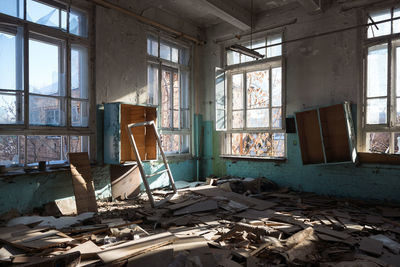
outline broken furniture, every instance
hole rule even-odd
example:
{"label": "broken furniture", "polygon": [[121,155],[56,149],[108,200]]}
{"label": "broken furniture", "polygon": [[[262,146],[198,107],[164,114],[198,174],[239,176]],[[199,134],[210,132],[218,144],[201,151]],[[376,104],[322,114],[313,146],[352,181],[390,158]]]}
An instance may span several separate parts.
{"label": "broken furniture", "polygon": [[[136,164],[136,158],[130,146],[129,135],[126,129],[127,124],[156,120],[157,112],[155,107],[125,104],[118,102],[114,103],[108,103],[104,104],[104,162],[108,164],[127,165]],[[142,160],[153,160],[157,159],[157,149],[156,140],[151,127],[147,126],[135,128],[133,131],[137,144],[139,154]]]}
{"label": "broken furniture", "polygon": [[73,188],[75,196],[75,200],[78,214],[86,212],[97,212],[97,206],[94,187],[91,171],[89,158],[87,152],[83,152],[79,153],[68,153],[72,177]]}
{"label": "broken furniture", "polygon": [[[178,192],[177,191],[172,174],[171,172],[162,147],[161,141],[158,134],[155,123],[154,121],[149,121],[147,122],[133,123],[126,126],[128,132],[130,136],[131,146],[141,174],[143,183],[144,183],[148,197],[153,208],[155,205],[154,199],[149,185],[147,179],[154,176],[159,175],[166,173],[168,174],[169,181],[174,193]],[[159,147],[160,153],[162,157],[165,169],[151,174],[146,174],[142,162],[140,152],[138,148],[137,142],[136,135],[134,135],[134,129],[142,128],[151,130],[149,132],[153,134],[156,140]]]}
{"label": "broken furniture", "polygon": [[322,107],[305,111],[295,113],[295,117],[301,152],[303,165],[312,164],[325,164],[334,163],[355,162],[357,155],[355,144],[355,137],[352,116],[349,102],[345,103],[326,107]]}

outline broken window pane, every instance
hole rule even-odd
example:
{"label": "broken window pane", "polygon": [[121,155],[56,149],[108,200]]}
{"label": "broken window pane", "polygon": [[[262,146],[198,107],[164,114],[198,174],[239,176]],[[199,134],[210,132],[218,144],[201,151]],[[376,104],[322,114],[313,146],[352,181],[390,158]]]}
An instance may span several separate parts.
{"label": "broken window pane", "polygon": [[161,124],[163,128],[171,128],[171,101],[170,96],[171,98],[171,93],[172,73],[169,71],[162,70],[161,91],[161,102],[162,100],[161,107]]}
{"label": "broken window pane", "polygon": [[158,76],[158,67],[157,65],[149,64],[148,67],[148,93],[148,103],[154,105],[158,105],[158,93],[159,89]]}
{"label": "broken window pane", "polygon": [[0,13],[3,13],[12,16],[17,17],[22,19],[23,17],[23,9],[24,3],[23,5],[23,0],[1,0],[0,11]]}
{"label": "broken window pane", "polygon": [[10,166],[13,165],[19,165],[24,163],[24,153],[25,141],[24,136],[12,136],[0,135],[0,165]]}
{"label": "broken window pane", "polygon": [[265,71],[259,71],[251,72],[247,73],[247,108],[269,107],[269,73],[266,69]]}
{"label": "broken window pane", "polygon": [[282,68],[280,67],[278,68],[273,68],[272,71],[272,107],[278,107],[282,106]]}
{"label": "broken window pane", "polygon": [[367,114],[366,119],[367,117],[366,123],[369,124],[386,124],[387,122],[387,102],[386,98],[379,98],[375,99],[368,99],[367,102]]}
{"label": "broken window pane", "polygon": [[388,65],[387,67],[388,59],[388,55],[387,44],[382,44],[384,45],[379,45],[368,48],[368,54],[367,79],[368,77],[367,84],[367,97],[387,96],[387,85]]}
{"label": "broken window pane", "polygon": [[285,152],[284,144],[285,142],[285,135],[282,133],[273,134],[269,133],[234,133],[231,135],[232,149],[232,155],[244,156],[267,157],[280,157],[284,156]]}
{"label": "broken window pane", "polygon": [[71,96],[74,98],[88,99],[88,53],[87,48],[82,46],[76,45],[72,45],[71,48]]}
{"label": "broken window pane", "polygon": [[71,103],[71,122],[72,126],[77,127],[87,127],[89,123],[88,121],[89,119],[89,103],[86,101],[78,101],[72,100]]}
{"label": "broken window pane", "polygon": [[258,128],[269,127],[269,109],[250,109],[252,110],[247,110],[247,116],[246,121],[247,127],[252,128]]}
{"label": "broken window pane", "polygon": [[71,8],[69,20],[69,32],[75,35],[77,35],[83,37],[87,37],[88,35],[88,21],[87,14],[83,11]]}
{"label": "broken window pane", "polygon": [[27,20],[30,21],[47,26],[54,27],[58,28],[61,27],[60,22],[60,15],[59,11],[60,9],[43,3],[38,1],[32,0],[27,0],[26,5],[27,3]]}
{"label": "broken window pane", "polygon": [[179,76],[177,72],[174,72],[173,75],[173,128],[180,128],[180,91],[179,80]]}
{"label": "broken window pane", "polygon": [[232,109],[236,110],[237,109],[243,109],[243,75],[241,74],[235,74],[237,75],[232,75]]}
{"label": "broken window pane", "polygon": [[27,163],[35,163],[41,161],[46,161],[52,163],[58,163],[56,162],[63,163],[66,159],[66,154],[67,148],[66,137],[62,136],[27,136]]}
{"label": "broken window pane", "polygon": [[24,100],[23,93],[21,92],[19,93],[0,93],[0,124],[21,124],[23,123],[24,107]]}
{"label": "broken window pane", "polygon": [[70,140],[69,144],[70,148],[70,153],[85,152],[89,152],[89,136],[70,136]]}
{"label": "broken window pane", "polygon": [[236,129],[243,128],[244,125],[243,120],[243,111],[232,111],[232,128]]}
{"label": "broken window pane", "polygon": [[59,72],[63,66],[61,55],[61,46],[56,44],[36,40],[30,39],[29,42],[29,92],[44,95],[58,95],[60,96],[64,95],[64,73]]}
{"label": "broken window pane", "polygon": [[375,132],[373,133],[367,133],[366,135],[366,139],[367,151],[375,153],[389,153],[390,141],[390,139],[391,133],[387,132]]}
{"label": "broken window pane", "polygon": [[[276,45],[267,48],[267,56],[268,58],[282,55],[282,45]],[[277,35],[268,36],[267,39],[267,43],[268,47],[270,45],[278,44],[282,42],[282,38],[281,34],[275,34]]]}
{"label": "broken window pane", "polygon": [[[368,27],[368,38],[376,37],[390,34],[391,32],[391,23],[389,20],[388,22],[376,24],[378,28],[378,29],[373,25]],[[374,22],[377,22],[389,19],[391,19],[391,10],[389,9],[384,9],[386,10],[382,10],[369,13],[369,14],[373,21]],[[367,23],[372,23],[372,22],[369,18]]]}
{"label": "broken window pane", "polygon": [[60,126],[64,125],[65,120],[64,119],[65,115],[64,110],[65,105],[60,99],[52,97],[36,96],[31,95],[29,99],[29,120],[31,125],[45,125]]}

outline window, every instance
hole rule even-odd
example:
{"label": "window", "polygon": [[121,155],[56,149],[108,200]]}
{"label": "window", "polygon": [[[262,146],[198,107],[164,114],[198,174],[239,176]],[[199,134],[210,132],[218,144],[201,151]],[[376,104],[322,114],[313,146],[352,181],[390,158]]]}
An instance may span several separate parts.
{"label": "window", "polygon": [[[365,53],[364,90],[362,98],[363,100],[361,107],[362,125],[361,135],[362,137],[360,149],[367,152],[386,153],[399,153],[400,130],[400,38],[396,34],[400,33],[400,20],[394,20],[394,18],[400,17],[400,8],[391,8],[387,9],[370,12],[368,22],[378,24],[368,27],[365,43],[366,51]],[[387,20],[386,22],[378,23],[383,20]]]}
{"label": "window", "polygon": [[[216,131],[223,131],[221,154],[224,156],[247,157],[276,158],[285,156],[285,137],[282,119],[284,115],[283,96],[281,45],[262,48],[262,54],[267,55],[266,59],[256,61],[232,51],[227,51],[227,65],[238,63],[251,62],[252,64],[228,66],[226,71],[219,68],[216,73],[216,89],[215,93],[216,101]],[[281,43],[281,35],[274,35],[263,40],[253,41],[253,47],[263,47],[270,44]]]}
{"label": "window", "polygon": [[[56,1],[47,0],[43,1],[27,0],[4,0],[0,7],[0,13],[20,18],[17,22],[6,17],[0,19],[0,161],[0,165],[20,165],[35,164],[39,161],[45,160],[51,163],[58,163],[67,161],[67,152],[89,151],[89,142],[92,131],[89,126],[89,71],[88,52],[89,42],[88,38],[77,39],[72,35],[87,36],[88,22],[86,12],[74,8]],[[36,23],[47,27],[35,27]],[[48,30],[49,27],[59,30]],[[70,22],[66,23],[69,15]]]}
{"label": "window", "polygon": [[147,40],[148,64],[148,103],[152,105],[158,105],[159,109],[158,124],[164,152],[169,155],[176,154],[186,154],[190,153],[190,141],[191,131],[190,127],[189,90],[189,81],[190,71],[188,59],[189,50],[187,47],[170,42],[150,35]]}

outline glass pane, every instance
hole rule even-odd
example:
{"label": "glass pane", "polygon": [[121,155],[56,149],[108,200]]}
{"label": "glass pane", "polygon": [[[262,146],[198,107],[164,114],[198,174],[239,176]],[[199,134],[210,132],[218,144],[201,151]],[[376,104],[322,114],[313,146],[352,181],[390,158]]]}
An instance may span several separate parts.
{"label": "glass pane", "polygon": [[227,65],[238,64],[240,63],[240,54],[236,52],[232,51],[227,51]]}
{"label": "glass pane", "polygon": [[274,133],[273,135],[272,154],[273,157],[284,157],[285,155],[285,134],[283,133]]}
{"label": "glass pane", "polygon": [[23,0],[1,0],[0,9],[0,13],[3,13],[12,16],[16,17],[23,18]]}
{"label": "glass pane", "polygon": [[269,127],[269,109],[258,109],[254,110],[247,110],[247,117],[246,124],[247,122],[247,127],[252,128],[256,128]]}
{"label": "glass pane", "polygon": [[69,32],[76,35],[84,37],[88,37],[88,19],[86,13],[82,11],[74,9],[71,8],[71,10],[69,20]]}
{"label": "glass pane", "polygon": [[277,107],[282,106],[282,68],[280,67],[278,68],[273,68],[272,71],[272,105],[273,107]]}
{"label": "glass pane", "polygon": [[244,103],[243,96],[243,75],[241,74],[235,74],[237,75],[232,75],[232,109],[243,109],[243,101]]}
{"label": "glass pane", "polygon": [[55,7],[36,1],[32,0],[27,0],[27,20],[40,24],[48,26],[53,27],[59,28],[61,26],[60,24],[59,9]]}
{"label": "glass pane", "polygon": [[61,49],[60,45],[29,39],[29,92],[46,95],[64,95],[63,84],[63,75],[60,71],[61,67],[61,61],[60,57]]}
{"label": "glass pane", "polygon": [[61,12],[61,27],[63,30],[67,30],[67,12],[63,10]]}
{"label": "glass pane", "polygon": [[169,154],[174,153],[179,153],[180,143],[180,135],[170,135],[162,134],[161,137],[162,147],[164,152]]}
{"label": "glass pane", "polygon": [[173,75],[173,128],[179,128],[180,126],[179,114],[180,112],[180,92],[179,81],[179,77],[178,73],[174,72]]}
{"label": "glass pane", "polygon": [[[265,47],[266,45],[265,39],[260,40],[254,41],[251,47],[253,49],[255,49],[261,47]],[[266,54],[266,49],[265,48],[256,50],[255,51],[259,53],[260,53],[260,54],[265,56]]]}
{"label": "glass pane", "polygon": [[399,124],[400,124],[400,98],[397,98],[396,101],[396,110],[397,108],[396,117],[396,123]]}
{"label": "glass pane", "polygon": [[242,128],[244,127],[243,118],[243,111],[232,111],[232,128],[237,129]]}
{"label": "glass pane", "polygon": [[150,56],[151,55],[158,57],[158,42],[156,40],[148,38],[147,41],[147,52]]}
{"label": "glass pane", "polygon": [[70,136],[70,140],[69,144],[70,148],[70,153],[85,152],[89,152],[89,136]]}
{"label": "glass pane", "polygon": [[387,122],[387,103],[386,98],[381,99],[381,98],[377,99],[368,99],[367,102],[367,124],[386,124]]}
{"label": "glass pane", "polygon": [[0,124],[19,124],[23,123],[24,109],[24,100],[23,93],[11,94],[13,93],[1,93],[0,96]]}
{"label": "glass pane", "polygon": [[269,73],[266,69],[265,71],[259,71],[251,72],[247,73],[247,107],[250,108],[265,107],[269,107]]}
{"label": "glass pane", "polygon": [[366,140],[367,150],[368,152],[381,153],[389,153],[390,139],[390,133],[376,132],[374,133],[367,133],[366,136]]}
{"label": "glass pane", "polygon": [[171,98],[170,100],[171,94],[171,82],[172,77],[171,72],[163,70],[162,72],[161,91],[161,98],[162,103],[161,110],[161,124],[163,128],[171,128]]}
{"label": "glass pane", "polygon": [[[400,31],[400,19],[398,19],[393,21],[393,33],[399,33]],[[393,18],[399,18],[400,16],[400,8],[394,10]]]}
{"label": "glass pane", "polygon": [[31,94],[29,101],[30,104],[29,109],[29,119],[31,125],[45,125],[60,126],[64,125],[65,120],[64,103],[61,107],[61,103],[60,99],[55,98],[51,97],[33,96]]}
{"label": "glass pane", "polygon": [[88,126],[89,112],[89,103],[85,101],[76,101],[72,100],[71,103],[71,125],[77,127],[86,127]]}
{"label": "glass pane", "polygon": [[148,103],[154,105],[158,105],[158,66],[149,64],[148,67]]}
{"label": "glass pane", "polygon": [[[267,56],[268,58],[282,55],[282,45],[276,45],[267,48]],[[282,38],[281,34],[277,34],[277,35],[268,36],[267,39],[267,46],[277,44],[282,42]]]}
{"label": "glass pane", "polygon": [[272,108],[272,127],[275,128],[282,128],[282,109],[280,108]]}
{"label": "glass pane", "polygon": [[181,135],[182,141],[181,149],[181,153],[189,153],[190,141],[190,135]]}
{"label": "glass pane", "polygon": [[224,128],[226,127],[225,124],[226,114],[225,110],[217,109],[216,112],[216,130],[226,129]]}
{"label": "glass pane", "polygon": [[172,48],[172,61],[178,63],[179,51],[177,48]]}
{"label": "glass pane", "polygon": [[186,66],[189,65],[190,55],[190,50],[187,48],[183,47],[179,47],[179,60],[180,64],[182,64]]}
{"label": "glass pane", "polygon": [[215,104],[216,112],[216,130],[221,130],[226,129],[226,111],[225,113],[227,99],[226,98],[225,77],[225,72],[218,69],[216,69],[215,76],[216,74],[215,81],[215,98],[216,106]]}
{"label": "glass pane", "polygon": [[397,47],[396,50],[396,71],[395,76],[396,84],[396,96],[400,97],[400,47]]}
{"label": "glass pane", "polygon": [[0,135],[0,165],[6,165],[6,166],[23,164],[24,162],[24,153],[25,141],[24,136],[10,136]]}
{"label": "glass pane", "polygon": [[167,60],[171,60],[171,50],[170,46],[169,46],[165,44],[161,43],[160,46],[160,57]]}
{"label": "glass pane", "polygon": [[16,90],[17,88],[16,81],[17,77],[16,66],[16,35],[0,31],[0,85],[0,89],[9,89]]}
{"label": "glass pane", "polygon": [[284,146],[285,142],[285,135],[280,133],[279,134],[263,133],[232,133],[232,155],[245,156],[268,157],[283,157],[285,154],[285,150]]}
{"label": "glass pane", "polygon": [[378,45],[369,48],[368,50],[367,81],[367,97],[386,96],[387,94],[387,77],[388,73],[387,68],[388,56],[387,45]]}
{"label": "glass pane", "polygon": [[188,110],[181,110],[181,117],[180,119],[182,123],[181,128],[184,129],[189,129],[190,127],[190,111]]}
{"label": "glass pane", "polygon": [[399,148],[400,146],[400,133],[394,133],[394,153],[396,154],[400,154]]}
{"label": "glass pane", "polygon": [[[383,23],[377,24],[375,25],[379,28],[378,29],[373,25],[368,27],[368,38],[376,37],[390,34],[391,32],[391,21]],[[376,12],[372,12],[369,14],[373,21],[376,22],[382,21],[384,20],[391,19],[391,12],[390,8],[385,10],[377,11]],[[368,18],[368,23],[372,23],[373,22],[369,19]]]}
{"label": "glass pane", "polygon": [[35,163],[41,161],[49,161],[53,163],[58,163],[56,162],[63,163],[66,159],[65,150],[66,144],[65,142],[66,138],[61,136],[27,136],[27,163]]}
{"label": "glass pane", "polygon": [[86,47],[76,45],[72,45],[71,48],[71,94],[73,98],[77,98],[88,99],[88,52]]}

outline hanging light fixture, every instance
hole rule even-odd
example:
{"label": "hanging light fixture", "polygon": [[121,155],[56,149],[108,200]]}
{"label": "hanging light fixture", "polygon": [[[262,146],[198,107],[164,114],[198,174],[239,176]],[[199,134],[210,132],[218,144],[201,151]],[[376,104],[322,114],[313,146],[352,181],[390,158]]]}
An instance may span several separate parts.
{"label": "hanging light fixture", "polygon": [[228,47],[225,49],[229,50],[251,57],[252,57],[256,59],[260,59],[264,57],[265,56],[256,51],[252,49],[252,42],[253,22],[253,0],[251,0],[251,20],[250,43],[250,48],[248,48],[239,44],[235,44]]}

